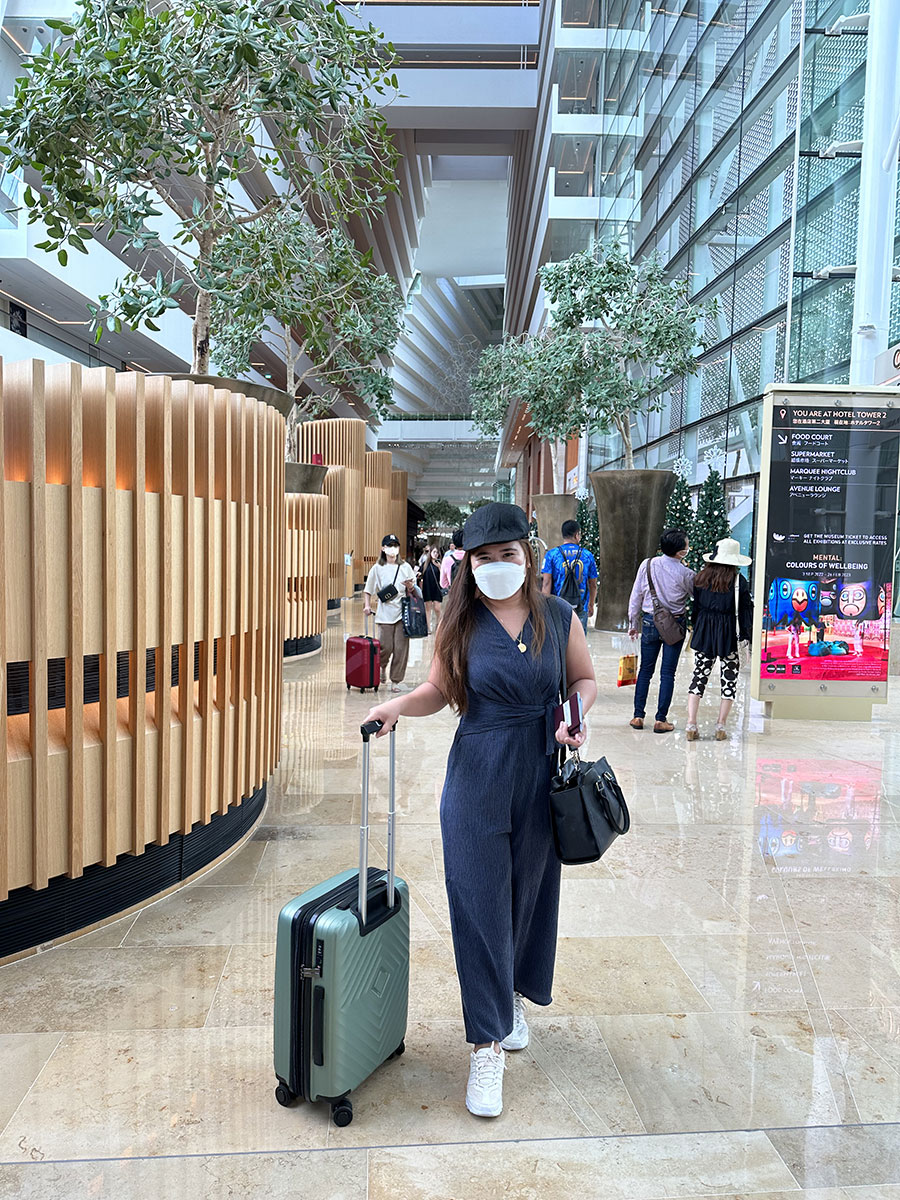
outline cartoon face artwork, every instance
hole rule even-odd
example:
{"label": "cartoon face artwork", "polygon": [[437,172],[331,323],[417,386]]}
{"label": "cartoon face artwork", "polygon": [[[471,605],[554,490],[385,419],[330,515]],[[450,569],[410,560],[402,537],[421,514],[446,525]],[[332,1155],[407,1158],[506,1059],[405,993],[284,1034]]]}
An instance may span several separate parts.
{"label": "cartoon face artwork", "polygon": [[851,619],[859,618],[866,608],[869,601],[865,584],[847,584],[842,587],[838,601],[838,606],[841,616]]}
{"label": "cartoon face artwork", "polygon": [[885,587],[883,586],[879,588],[878,601],[878,612],[879,618],[883,616],[885,611],[886,601]]}
{"label": "cartoon face artwork", "polygon": [[809,597],[807,589],[804,585],[797,585],[792,592],[791,600],[792,606],[795,612],[802,614],[806,611],[809,605]]}

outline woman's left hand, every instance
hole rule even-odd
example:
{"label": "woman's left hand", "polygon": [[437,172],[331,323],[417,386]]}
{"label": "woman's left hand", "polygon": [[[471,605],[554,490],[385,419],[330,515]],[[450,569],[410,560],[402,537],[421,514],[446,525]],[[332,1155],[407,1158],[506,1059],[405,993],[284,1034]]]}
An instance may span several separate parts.
{"label": "woman's left hand", "polygon": [[558,744],[566,746],[573,749],[580,749],[587,739],[587,725],[586,720],[583,720],[579,732],[573,735],[569,733],[568,728],[565,722],[561,721],[556,731],[556,740]]}

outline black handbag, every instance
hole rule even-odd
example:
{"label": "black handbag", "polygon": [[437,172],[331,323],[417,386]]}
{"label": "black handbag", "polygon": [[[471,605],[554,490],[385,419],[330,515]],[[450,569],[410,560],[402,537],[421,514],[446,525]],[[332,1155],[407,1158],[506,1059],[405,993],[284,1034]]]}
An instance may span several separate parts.
{"label": "black handbag", "polygon": [[399,574],[400,564],[398,564],[394,580],[379,590],[376,594],[379,600],[385,604],[395,599],[399,593],[396,583]]}
{"label": "black handbag", "polygon": [[[559,769],[551,780],[549,800],[555,852],[563,865],[578,865],[596,861],[606,852],[617,837],[629,831],[630,817],[625,799],[614,773],[605,757],[595,762],[582,761],[576,750],[568,759],[561,747]],[[550,611],[559,636],[561,651],[561,695],[564,702],[567,697],[568,686],[565,662],[565,638],[559,613],[552,601]]]}
{"label": "black handbag", "polygon": [[401,602],[401,617],[405,635],[409,638],[422,638],[428,636],[428,620],[424,601],[420,595],[414,593],[403,598]]}

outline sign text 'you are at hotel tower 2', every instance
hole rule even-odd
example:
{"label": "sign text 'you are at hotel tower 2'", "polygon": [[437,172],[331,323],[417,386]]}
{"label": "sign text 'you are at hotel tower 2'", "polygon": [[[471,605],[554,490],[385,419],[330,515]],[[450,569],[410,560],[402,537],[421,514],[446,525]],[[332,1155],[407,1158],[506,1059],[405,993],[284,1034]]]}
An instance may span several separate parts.
{"label": "sign text 'you are at hotel tower 2'", "polygon": [[779,697],[819,697],[831,704],[839,698],[885,703],[887,692],[900,463],[900,390],[775,386],[769,389],[764,400],[759,524],[755,570],[753,693],[757,699],[775,700]]}

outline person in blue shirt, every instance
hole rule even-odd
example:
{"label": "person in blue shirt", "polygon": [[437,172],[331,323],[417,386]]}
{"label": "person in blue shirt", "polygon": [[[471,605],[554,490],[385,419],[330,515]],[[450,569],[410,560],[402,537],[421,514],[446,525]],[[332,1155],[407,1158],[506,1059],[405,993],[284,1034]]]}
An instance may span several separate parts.
{"label": "person in blue shirt", "polygon": [[[542,590],[545,595],[553,594],[567,599],[572,605],[586,632],[588,619],[593,616],[595,610],[598,574],[596,562],[592,554],[581,547],[581,528],[576,520],[567,520],[561,527],[564,543],[547,551],[542,568]],[[567,573],[577,584],[577,595],[570,581],[567,586]]]}

